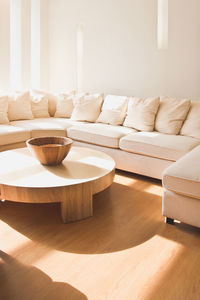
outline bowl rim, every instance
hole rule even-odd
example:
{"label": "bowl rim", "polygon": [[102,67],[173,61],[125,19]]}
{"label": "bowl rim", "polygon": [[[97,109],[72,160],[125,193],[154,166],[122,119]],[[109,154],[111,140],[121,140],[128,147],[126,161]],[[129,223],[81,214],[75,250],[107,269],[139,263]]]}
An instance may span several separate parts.
{"label": "bowl rim", "polygon": [[[49,144],[50,145],[51,143],[41,145],[37,145],[30,143],[32,141],[37,139],[54,138],[60,138],[65,139],[67,143],[66,144],[62,144],[56,143],[57,146],[60,147],[69,145],[73,143],[73,140],[71,138],[60,136],[45,136],[41,137],[34,137],[27,140],[26,139],[26,143],[27,147],[28,145],[36,147],[39,147],[44,146]],[[44,147],[46,148],[49,146]]]}

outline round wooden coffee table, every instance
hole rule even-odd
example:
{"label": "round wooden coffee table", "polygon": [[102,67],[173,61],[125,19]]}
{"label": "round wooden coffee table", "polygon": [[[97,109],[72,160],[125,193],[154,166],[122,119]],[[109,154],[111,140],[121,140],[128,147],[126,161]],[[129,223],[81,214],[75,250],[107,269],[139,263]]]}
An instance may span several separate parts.
{"label": "round wooden coffee table", "polygon": [[64,223],[80,220],[89,217],[93,215],[93,195],[105,189],[111,185],[113,181],[115,172],[115,164],[114,160],[103,152],[98,151],[87,148],[77,147],[72,147],[70,152],[63,162],[63,163],[57,166],[47,166],[41,165],[37,159],[31,154],[27,148],[18,149],[5,151],[0,153],[0,198],[17,202],[38,203],[61,202],[61,210],[62,218]]}

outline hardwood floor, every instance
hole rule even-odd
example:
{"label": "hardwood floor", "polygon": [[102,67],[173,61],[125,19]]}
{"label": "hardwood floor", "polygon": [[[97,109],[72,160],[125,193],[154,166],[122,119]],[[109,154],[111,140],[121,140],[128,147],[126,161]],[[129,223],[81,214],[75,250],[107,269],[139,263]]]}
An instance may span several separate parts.
{"label": "hardwood floor", "polygon": [[29,299],[40,300],[45,299],[90,300],[132,300],[137,299],[148,300],[153,299],[186,300],[193,300],[200,299],[200,229],[183,224],[170,225],[164,223],[164,219],[161,215],[161,199],[162,191],[161,182],[124,172],[117,172],[113,185],[108,189],[94,196],[94,217],[82,221],[64,225],[61,220],[59,203],[51,204],[26,204],[10,202],[0,202],[0,300],[7,300]]}

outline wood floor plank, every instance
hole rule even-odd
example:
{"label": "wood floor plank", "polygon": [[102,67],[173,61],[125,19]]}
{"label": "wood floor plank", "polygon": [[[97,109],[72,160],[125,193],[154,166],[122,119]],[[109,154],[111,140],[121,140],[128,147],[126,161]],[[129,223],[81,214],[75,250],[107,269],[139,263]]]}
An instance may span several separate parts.
{"label": "wood floor plank", "polygon": [[132,300],[136,299],[149,300],[154,299],[179,300],[200,300],[200,229],[184,224],[171,225],[164,223],[164,219],[161,215],[161,201],[162,189],[160,181],[154,180],[124,172],[117,172],[113,185],[108,189],[94,196],[94,217],[82,221],[64,225],[61,220],[59,203],[43,204],[24,204],[5,201],[0,203],[0,299],[5,300],[41,299],[98,300]]}

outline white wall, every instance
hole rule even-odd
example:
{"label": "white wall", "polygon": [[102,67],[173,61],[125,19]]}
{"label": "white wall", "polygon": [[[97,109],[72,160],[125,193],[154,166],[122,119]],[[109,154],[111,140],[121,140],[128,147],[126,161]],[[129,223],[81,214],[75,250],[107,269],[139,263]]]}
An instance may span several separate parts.
{"label": "white wall", "polygon": [[0,51],[0,92],[6,92],[9,88],[9,79],[10,73],[9,75],[10,61],[10,41],[9,37],[10,27],[10,12],[9,14],[10,5],[8,0],[0,0]]}
{"label": "white wall", "polygon": [[[47,88],[55,90],[68,90],[76,88],[76,26],[79,22],[84,24],[84,48],[83,71],[83,82],[84,90],[89,91],[130,95],[168,95],[186,97],[200,98],[200,0],[169,0],[169,49],[161,51],[157,49],[157,0],[49,0],[42,0],[41,33],[41,88]],[[10,47],[10,10],[9,0],[0,0],[0,91],[5,91],[9,89]],[[27,14],[29,5],[27,4],[24,13],[23,23],[24,25],[22,34],[26,36],[23,42],[23,86],[28,88],[30,84],[30,18]]]}
{"label": "white wall", "polygon": [[200,53],[200,0],[169,0],[169,50],[157,50],[157,0],[58,0],[49,0],[49,88],[56,90],[72,89],[76,87],[76,24],[84,23],[84,49],[83,72],[83,85],[85,91],[101,91],[108,93],[145,96],[156,95],[168,95],[186,97],[200,98],[200,65],[199,61]]}

